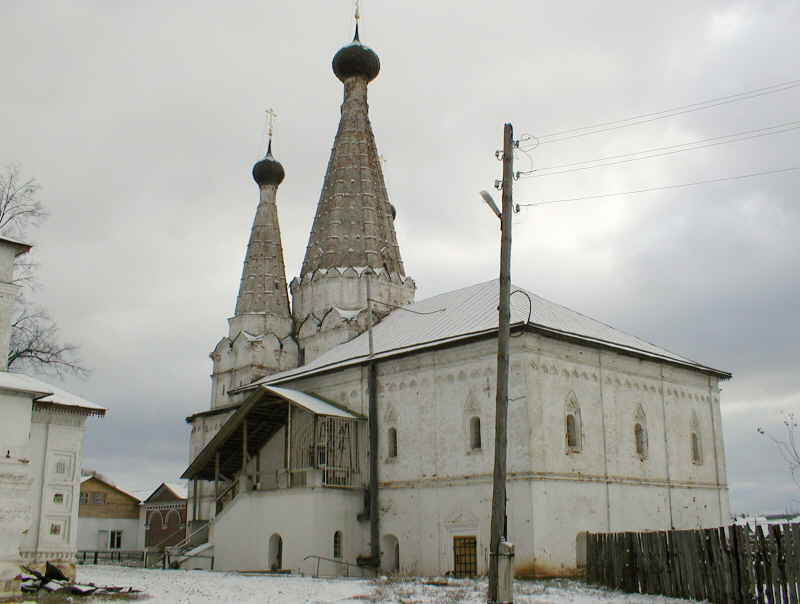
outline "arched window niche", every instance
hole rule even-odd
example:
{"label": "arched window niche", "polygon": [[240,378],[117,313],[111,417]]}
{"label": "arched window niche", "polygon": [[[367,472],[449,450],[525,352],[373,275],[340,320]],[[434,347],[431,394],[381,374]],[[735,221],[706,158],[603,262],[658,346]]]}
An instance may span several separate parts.
{"label": "arched window niche", "polygon": [[336,531],[333,536],[333,559],[341,560],[343,556],[342,551],[342,531]]}
{"label": "arched window niche", "polygon": [[575,392],[570,392],[566,399],[565,410],[565,444],[567,453],[579,453],[582,449],[582,430],[580,409]]}
{"label": "arched window niche", "polygon": [[634,416],[634,438],[635,454],[643,461],[647,459],[648,455],[648,437],[646,415],[641,404],[637,406]]}
{"label": "arched window niche", "polygon": [[268,568],[274,571],[282,569],[283,564],[282,560],[283,556],[283,544],[281,534],[275,533],[269,538],[268,564]]}
{"label": "arched window niche", "polygon": [[398,452],[398,447],[397,432],[396,428],[392,427],[388,429],[387,438],[387,457],[390,459],[396,459]]}
{"label": "arched window niche", "polygon": [[394,535],[389,534],[382,536],[382,551],[381,568],[386,572],[394,574],[398,574],[400,569],[400,551],[398,538]]}
{"label": "arched window niche", "polygon": [[469,422],[469,427],[470,449],[473,451],[477,451],[482,449],[481,424],[479,417],[472,417]]}
{"label": "arched window niche", "polygon": [[695,465],[703,465],[703,457],[702,442],[699,421],[695,411],[693,411],[692,414],[690,434],[690,450],[692,463]]}

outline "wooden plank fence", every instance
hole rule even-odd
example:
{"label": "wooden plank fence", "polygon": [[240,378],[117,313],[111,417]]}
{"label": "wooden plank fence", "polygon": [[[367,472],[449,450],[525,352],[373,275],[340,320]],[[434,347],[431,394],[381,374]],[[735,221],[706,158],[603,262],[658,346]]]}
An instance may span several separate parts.
{"label": "wooden plank fence", "polygon": [[597,534],[586,534],[586,577],[589,582],[631,593],[653,594],[723,603],[734,602],[781,604],[800,604],[800,524],[771,525],[766,530],[759,526],[753,531],[747,527],[735,525],[711,529]]}

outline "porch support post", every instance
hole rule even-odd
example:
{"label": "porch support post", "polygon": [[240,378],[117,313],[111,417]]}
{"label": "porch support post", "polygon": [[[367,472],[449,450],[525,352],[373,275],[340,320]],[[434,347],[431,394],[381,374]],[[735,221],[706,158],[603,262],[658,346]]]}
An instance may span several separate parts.
{"label": "porch support post", "polygon": [[220,472],[220,456],[219,452],[216,452],[215,457],[215,500],[219,498],[220,492],[219,484]]}
{"label": "porch support post", "polygon": [[192,516],[195,521],[199,520],[198,515],[199,503],[198,480],[195,478],[193,481],[193,510]]}
{"label": "porch support post", "polygon": [[292,475],[291,471],[292,465],[292,456],[291,452],[292,444],[292,427],[293,405],[289,404],[288,407],[287,436],[286,443],[287,441],[287,460],[288,482],[288,486],[292,487]]}
{"label": "porch support post", "polygon": [[242,468],[240,481],[242,490],[245,491],[249,490],[248,477],[248,459],[247,426],[247,421],[245,418],[242,423]]}

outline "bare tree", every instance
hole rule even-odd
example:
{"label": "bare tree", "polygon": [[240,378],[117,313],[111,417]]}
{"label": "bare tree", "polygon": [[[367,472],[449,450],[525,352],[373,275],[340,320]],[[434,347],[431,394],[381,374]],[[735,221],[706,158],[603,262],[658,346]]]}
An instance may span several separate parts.
{"label": "bare tree", "polygon": [[[35,306],[23,295],[19,295],[16,302],[14,318],[11,325],[11,332],[8,368],[15,370],[28,369],[32,371],[62,377],[67,373],[86,378],[89,372],[80,361],[77,346],[60,340],[57,326],[46,310]],[[25,239],[30,228],[39,226],[48,214],[38,197],[40,186],[35,179],[22,177],[18,167],[11,165],[0,171],[0,236]],[[32,288],[35,265],[26,254],[18,258],[15,267],[15,281],[25,287]]]}
{"label": "bare tree", "polygon": [[23,302],[18,305],[17,314],[12,324],[10,350],[8,360],[8,369],[29,369],[35,372],[63,377],[66,373],[86,378],[90,373],[81,363],[77,346],[60,340],[57,326],[45,310]]}
{"label": "bare tree", "polygon": [[788,466],[795,484],[800,488],[800,420],[794,412],[783,413],[783,423],[785,431],[785,437],[782,439],[774,436],[762,428],[757,428],[758,432],[772,441],[775,445]]}

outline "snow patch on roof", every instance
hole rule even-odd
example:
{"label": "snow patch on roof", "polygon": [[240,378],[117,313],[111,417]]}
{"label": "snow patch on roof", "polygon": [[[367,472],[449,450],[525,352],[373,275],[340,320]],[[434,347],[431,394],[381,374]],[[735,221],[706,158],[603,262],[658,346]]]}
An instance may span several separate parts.
{"label": "snow patch on roof", "polygon": [[188,499],[188,489],[187,485],[183,483],[169,482],[165,482],[164,485],[172,491],[177,496],[182,499]]}

